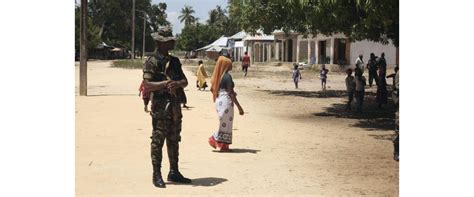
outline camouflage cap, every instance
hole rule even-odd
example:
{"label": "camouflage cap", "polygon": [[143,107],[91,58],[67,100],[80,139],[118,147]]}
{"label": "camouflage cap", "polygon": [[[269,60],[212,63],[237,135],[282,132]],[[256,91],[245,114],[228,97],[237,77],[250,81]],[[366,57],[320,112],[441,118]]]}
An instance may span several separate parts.
{"label": "camouflage cap", "polygon": [[161,26],[163,27],[159,27],[157,32],[151,33],[152,38],[156,41],[162,42],[166,42],[172,40],[176,40],[176,39],[172,34],[171,28],[167,26]]}

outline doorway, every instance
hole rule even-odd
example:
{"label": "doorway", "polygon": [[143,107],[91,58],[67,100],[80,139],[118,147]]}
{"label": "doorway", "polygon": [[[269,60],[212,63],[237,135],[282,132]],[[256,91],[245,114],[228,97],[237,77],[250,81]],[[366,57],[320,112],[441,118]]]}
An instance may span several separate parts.
{"label": "doorway", "polygon": [[288,55],[287,58],[287,62],[291,62],[293,61],[292,56],[293,58],[293,43],[292,39],[289,39],[287,42],[287,52],[288,50],[287,55]]}
{"label": "doorway", "polygon": [[326,40],[322,41],[319,41],[318,44],[318,53],[319,51],[318,57],[319,57],[318,59],[318,63],[321,64],[326,64],[330,62],[327,62],[326,45]]}

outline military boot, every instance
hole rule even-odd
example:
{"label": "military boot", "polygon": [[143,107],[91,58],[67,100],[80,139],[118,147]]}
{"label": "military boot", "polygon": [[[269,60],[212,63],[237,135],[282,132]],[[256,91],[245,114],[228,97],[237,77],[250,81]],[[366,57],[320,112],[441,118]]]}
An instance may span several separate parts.
{"label": "military boot", "polygon": [[167,187],[166,186],[162,178],[161,171],[161,167],[155,166],[153,166],[153,185],[156,187],[163,188]]}
{"label": "military boot", "polygon": [[167,180],[171,182],[184,183],[186,183],[187,184],[192,182],[191,179],[185,177],[177,170],[170,170],[170,172],[169,172]]}

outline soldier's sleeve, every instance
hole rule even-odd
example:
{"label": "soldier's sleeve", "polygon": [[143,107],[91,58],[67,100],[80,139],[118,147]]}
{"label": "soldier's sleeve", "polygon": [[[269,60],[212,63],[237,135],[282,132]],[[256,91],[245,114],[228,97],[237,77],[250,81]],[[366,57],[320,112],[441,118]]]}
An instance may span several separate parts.
{"label": "soldier's sleeve", "polygon": [[154,72],[153,67],[153,61],[151,57],[149,57],[145,62],[143,68],[143,79],[146,79],[151,80],[154,73],[152,72]]}
{"label": "soldier's sleeve", "polygon": [[175,57],[173,58],[176,63],[178,75],[179,75],[179,79],[182,80],[183,80],[183,79],[187,81],[187,79],[182,69],[182,64],[181,64],[179,59]]}

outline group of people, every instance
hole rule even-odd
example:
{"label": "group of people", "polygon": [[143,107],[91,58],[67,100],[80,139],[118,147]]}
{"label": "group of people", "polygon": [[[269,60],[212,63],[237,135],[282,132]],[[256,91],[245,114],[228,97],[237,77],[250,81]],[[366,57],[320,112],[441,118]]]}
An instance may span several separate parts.
{"label": "group of people", "polygon": [[[187,99],[183,89],[188,85],[188,80],[184,74],[180,60],[168,53],[173,49],[175,44],[175,38],[168,27],[160,27],[157,32],[150,34],[156,42],[155,53],[145,61],[143,69],[143,79],[140,91],[144,104],[144,111],[151,115],[152,124],[151,147],[151,157],[153,170],[152,177],[152,183],[157,187],[162,188],[166,187],[161,174],[162,149],[166,141],[168,155],[170,166],[167,180],[171,182],[186,183],[191,183],[192,180],[183,176],[178,169],[179,143],[181,139],[182,117],[181,104],[185,104]],[[244,111],[237,98],[237,94],[234,89],[234,82],[229,72],[233,69],[232,60],[224,56],[218,56],[211,78],[211,87],[212,99],[216,106],[216,110],[219,120],[218,129],[209,137],[208,142],[211,147],[223,152],[232,151],[229,147],[232,142],[232,131],[234,116],[234,105],[238,108],[239,114],[244,116]],[[352,70],[348,68],[346,82],[349,99],[348,108],[349,110],[354,94],[358,102],[358,111],[361,111],[365,88],[365,79],[363,75],[363,59],[360,55],[355,72],[355,77],[352,77]],[[375,56],[371,55],[371,59],[367,65],[369,72],[369,84],[374,78],[378,87],[377,96],[382,100],[387,98],[385,76],[386,63],[383,52],[381,56],[375,63]],[[205,90],[207,84],[205,80],[208,76],[203,66],[203,62],[199,60],[197,74],[197,88]],[[250,59],[246,52],[241,66],[245,77],[250,64]],[[320,73],[322,88],[325,89],[328,70],[323,66]],[[299,88],[297,83],[302,77],[296,65],[293,74],[296,88]],[[398,73],[393,76],[396,81],[398,91]],[[375,64],[378,73],[371,72]],[[150,101],[151,105],[151,110],[147,109]]]}
{"label": "group of people", "polygon": [[[382,108],[383,104],[386,104],[388,99],[388,95],[386,78],[392,78],[392,96],[395,106],[396,111],[395,116],[395,138],[393,139],[394,151],[393,156],[394,160],[399,161],[399,90],[399,69],[397,65],[394,69],[394,73],[387,76],[386,75],[387,64],[385,58],[385,54],[381,52],[381,57],[377,58],[372,52],[370,58],[366,66],[369,71],[369,86],[371,87],[374,80],[377,86],[376,100],[379,108]],[[348,98],[347,110],[351,110],[351,104],[353,99],[353,95],[355,94],[357,103],[357,111],[362,113],[362,107],[364,98],[365,84],[365,78],[363,74],[364,65],[363,56],[359,54],[359,57],[356,61],[355,78],[351,76],[352,72],[352,69],[347,69],[346,85]]]}
{"label": "group of people", "polygon": [[[181,104],[185,104],[187,99],[183,89],[189,84],[185,76],[179,59],[169,54],[169,50],[173,49],[175,45],[175,37],[173,36],[169,27],[160,27],[157,32],[151,34],[156,44],[154,55],[148,57],[144,64],[143,71],[143,80],[139,90],[144,103],[144,111],[150,114],[152,119],[151,156],[153,170],[152,177],[152,182],[155,187],[165,188],[166,184],[163,180],[161,172],[162,152],[163,145],[166,143],[170,167],[167,180],[171,182],[183,183],[187,184],[192,182],[192,180],[183,176],[180,172],[178,166],[179,147],[182,119]],[[232,61],[228,58],[221,55],[218,59],[211,78],[211,84],[212,100],[216,103],[216,107],[219,120],[219,126],[217,131],[213,133],[209,140],[209,144],[214,148],[224,152],[230,151],[229,146],[232,142],[232,128],[234,116],[234,105],[237,106],[240,115],[244,115],[244,111],[237,99],[237,94],[234,90],[234,83],[229,73],[232,69]],[[204,90],[207,86],[205,79],[207,75],[203,66],[203,62],[200,60],[197,74],[198,78],[197,83],[198,88]],[[151,109],[148,111],[148,105],[151,101]]]}
{"label": "group of people", "polygon": [[395,83],[395,77],[398,71],[398,66],[395,67],[395,73],[388,76],[386,76],[387,64],[384,53],[381,53],[381,57],[377,58],[374,53],[370,53],[370,58],[367,64],[364,63],[362,54],[358,57],[355,63],[357,67],[354,69],[355,77],[352,76],[353,70],[349,68],[346,71],[347,76],[345,80],[346,84],[346,88],[348,97],[348,101],[346,109],[350,111],[354,95],[356,99],[357,112],[362,112],[362,108],[364,99],[365,91],[365,87],[367,84],[367,79],[363,76],[365,68],[367,68],[369,74],[369,78],[368,85],[372,87],[374,80],[377,87],[376,100],[379,108],[383,108],[383,105],[387,104],[388,99],[388,95],[386,78],[394,78],[394,85]]}

